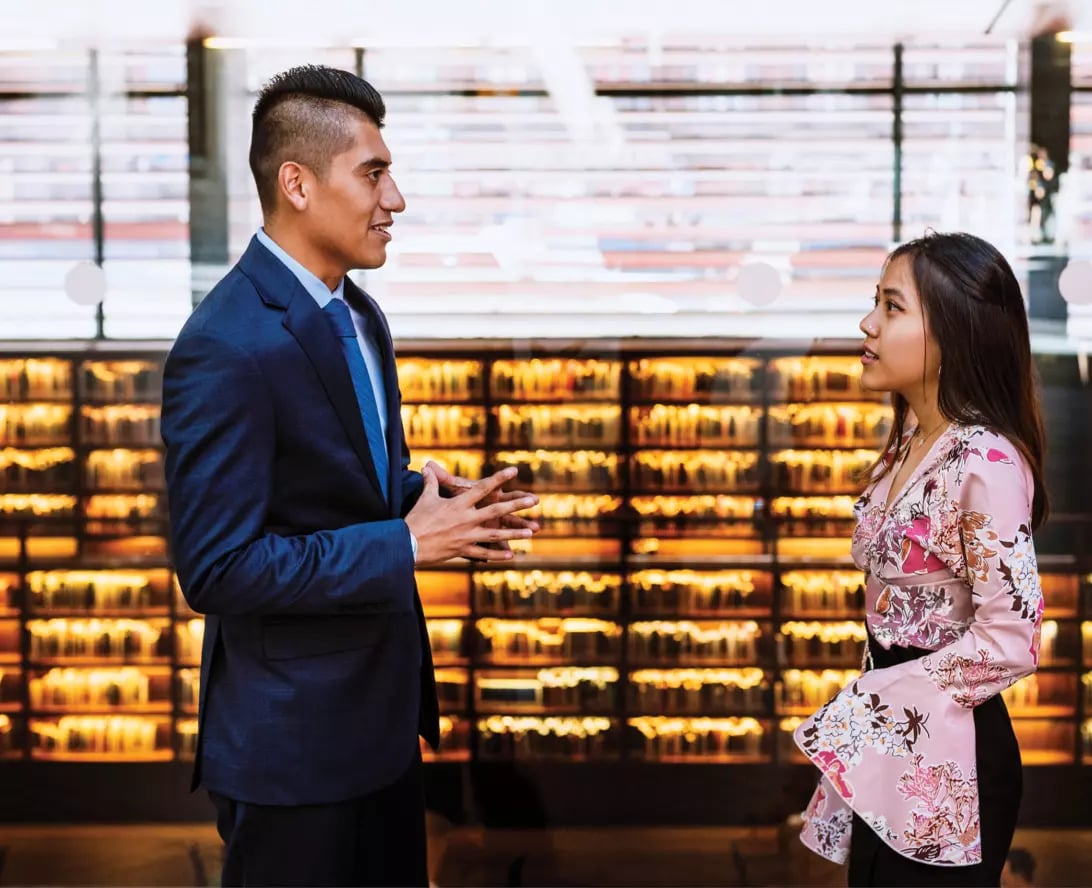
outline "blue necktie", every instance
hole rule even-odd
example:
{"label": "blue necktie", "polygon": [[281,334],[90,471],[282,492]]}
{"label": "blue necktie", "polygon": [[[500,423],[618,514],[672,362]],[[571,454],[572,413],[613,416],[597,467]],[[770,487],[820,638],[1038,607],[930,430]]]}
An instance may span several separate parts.
{"label": "blue necktie", "polygon": [[384,498],[388,498],[388,460],[384,438],[369,373],[360,348],[355,327],[347,305],[337,298],[332,298],[323,310],[341,344],[348,365],[367,439]]}

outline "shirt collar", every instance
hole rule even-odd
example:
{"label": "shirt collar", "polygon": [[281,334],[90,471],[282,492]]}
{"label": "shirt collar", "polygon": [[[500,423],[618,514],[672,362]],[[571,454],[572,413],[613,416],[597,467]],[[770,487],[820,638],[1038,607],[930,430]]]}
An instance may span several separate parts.
{"label": "shirt collar", "polygon": [[256,233],[258,240],[284,265],[291,271],[300,283],[316,302],[320,309],[324,308],[333,297],[344,301],[344,277],[339,282],[337,287],[332,293],[328,288],[319,278],[292,257],[267,235],[261,226]]}

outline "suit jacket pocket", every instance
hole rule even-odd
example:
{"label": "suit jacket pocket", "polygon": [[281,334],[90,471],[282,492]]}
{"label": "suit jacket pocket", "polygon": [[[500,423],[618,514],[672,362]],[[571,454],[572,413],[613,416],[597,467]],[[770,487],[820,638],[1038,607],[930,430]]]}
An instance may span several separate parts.
{"label": "suit jacket pocket", "polygon": [[264,657],[271,660],[281,660],[319,656],[374,646],[386,631],[389,617],[385,614],[373,614],[368,616],[356,615],[305,616],[262,621],[262,649]]}

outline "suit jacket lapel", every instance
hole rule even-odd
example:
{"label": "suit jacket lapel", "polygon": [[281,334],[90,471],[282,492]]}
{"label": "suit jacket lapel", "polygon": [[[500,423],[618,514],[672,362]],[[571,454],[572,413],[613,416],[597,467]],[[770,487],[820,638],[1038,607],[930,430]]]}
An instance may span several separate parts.
{"label": "suit jacket lapel", "polygon": [[255,283],[264,301],[286,310],[282,324],[297,341],[310,360],[359,459],[378,498],[382,501],[383,497],[365,431],[356,394],[341,347],[322,311],[292,273],[255,238],[240,261],[240,267]]}

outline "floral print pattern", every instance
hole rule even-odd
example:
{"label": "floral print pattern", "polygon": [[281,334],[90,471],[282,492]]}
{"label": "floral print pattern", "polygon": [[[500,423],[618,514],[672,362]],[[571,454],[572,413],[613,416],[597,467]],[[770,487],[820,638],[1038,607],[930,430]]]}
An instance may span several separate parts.
{"label": "floral print pattern", "polygon": [[947,654],[935,666],[932,657],[922,658],[922,665],[938,687],[949,691],[956,702],[965,707],[973,709],[994,695],[997,687],[1003,689],[1016,681],[1009,670],[994,661],[990,651],[978,649],[976,657],[972,658],[953,653]]}
{"label": "floral print pattern", "polygon": [[797,728],[793,739],[821,772],[820,784],[806,812],[802,841],[819,854],[840,863],[846,860],[854,811],[894,849],[910,858],[937,865],[969,865],[981,861],[980,831],[973,709],[1037,667],[1043,601],[1030,528],[1033,481],[1017,447],[984,427],[953,425],[942,435],[889,504],[893,474],[872,482],[857,502],[853,549],[855,563],[866,573],[866,621],[876,644],[929,649],[929,656],[865,672]]}
{"label": "floral print pattern", "polygon": [[966,569],[974,579],[980,582],[989,582],[989,559],[997,557],[995,546],[998,539],[997,534],[988,528],[990,517],[970,510],[961,516],[961,530],[966,560]]}
{"label": "floral print pattern", "polygon": [[823,857],[843,863],[847,854],[852,822],[852,810],[844,805],[837,805],[828,812],[828,802],[832,796],[837,797],[824,778],[812,798],[804,816],[806,821],[813,825],[812,834],[814,843],[813,848]]}
{"label": "floral print pattern", "polygon": [[977,780],[973,771],[969,777],[964,777],[961,768],[953,762],[929,766],[923,764],[923,755],[915,755],[910,768],[900,776],[896,788],[904,798],[916,800],[918,804],[911,811],[911,826],[906,832],[905,837],[915,859],[926,861],[936,861],[963,857],[966,848],[980,848],[980,826],[978,810]]}
{"label": "floral print pattern", "polygon": [[[823,707],[812,717],[812,723],[803,733],[803,748],[812,758],[836,765],[831,769],[839,774],[860,762],[862,749],[870,747],[886,755],[903,756],[913,752],[913,746],[928,720],[915,708],[903,707],[904,719],[900,720],[894,710],[875,693],[866,694],[859,691],[857,681]],[[852,797],[852,790],[847,788],[842,794]],[[828,772],[827,777],[835,783],[835,778]]]}
{"label": "floral print pattern", "polygon": [[912,635],[919,640],[915,646],[931,648],[944,646],[958,639],[966,631],[969,621],[950,617],[954,604],[948,585],[940,584],[908,584],[902,585],[886,584],[876,598],[876,614],[880,619],[873,630],[877,639],[888,644],[896,643],[897,637]]}

